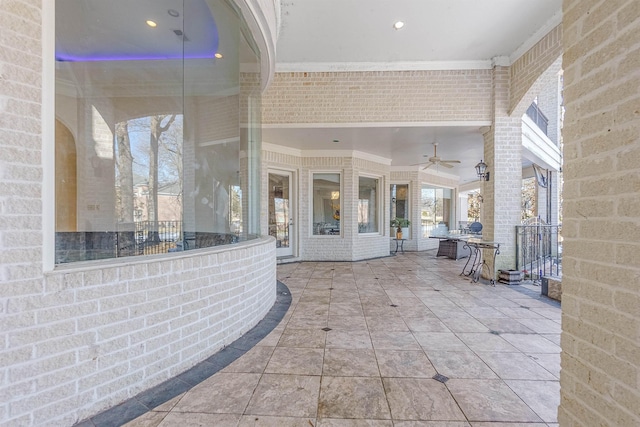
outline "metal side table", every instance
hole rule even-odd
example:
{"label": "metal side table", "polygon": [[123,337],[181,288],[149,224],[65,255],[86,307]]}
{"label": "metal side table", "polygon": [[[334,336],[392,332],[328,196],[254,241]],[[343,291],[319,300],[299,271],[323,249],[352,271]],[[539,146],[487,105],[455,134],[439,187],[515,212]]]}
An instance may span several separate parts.
{"label": "metal side table", "polygon": [[[469,257],[460,275],[471,276],[473,284],[474,283],[478,282],[482,274],[482,272],[485,268],[490,278],[490,284],[495,287],[495,261],[496,257],[499,253],[500,243],[480,240],[481,239],[471,239],[466,241],[464,246],[469,249],[470,253]],[[482,250],[490,250],[493,258],[493,264],[490,266],[483,257]]]}

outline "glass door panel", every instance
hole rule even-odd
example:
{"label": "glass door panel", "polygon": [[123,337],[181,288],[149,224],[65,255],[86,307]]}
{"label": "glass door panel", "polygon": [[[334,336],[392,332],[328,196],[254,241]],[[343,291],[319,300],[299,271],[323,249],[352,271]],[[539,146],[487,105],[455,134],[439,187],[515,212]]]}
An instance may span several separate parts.
{"label": "glass door panel", "polygon": [[293,218],[291,194],[291,173],[285,172],[271,172],[269,176],[269,235],[273,236],[276,240],[276,253],[278,257],[293,256],[293,251],[292,244]]}

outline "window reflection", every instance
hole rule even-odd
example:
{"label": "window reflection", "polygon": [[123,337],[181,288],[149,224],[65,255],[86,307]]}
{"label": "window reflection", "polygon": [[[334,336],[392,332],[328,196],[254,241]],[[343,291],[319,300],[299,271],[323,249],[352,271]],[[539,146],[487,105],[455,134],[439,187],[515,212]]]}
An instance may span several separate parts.
{"label": "window reflection", "polygon": [[[232,243],[257,236],[260,227],[248,227],[245,220],[259,216],[259,198],[254,194],[259,186],[259,175],[248,170],[257,163],[260,150],[259,121],[260,91],[259,59],[236,10],[226,1],[212,0],[171,1],[173,14],[167,14],[166,4],[139,0],[56,0],[56,263],[171,252]],[[136,14],[148,15],[157,8],[157,27],[150,29]],[[224,59],[213,57],[221,45],[225,48]],[[122,24],[126,22],[142,22],[141,29]],[[126,7],[130,20],[122,20],[121,12]]]}
{"label": "window reflection", "polygon": [[410,210],[409,201],[409,184],[391,184],[390,188],[391,206],[390,219],[392,220],[398,218],[409,220],[409,214]]}
{"label": "window reflection", "polygon": [[341,219],[340,212],[340,173],[321,173],[319,174],[313,174],[313,198],[312,202],[313,206],[313,235],[340,235],[340,223]]}
{"label": "window reflection", "polygon": [[422,237],[429,237],[434,229],[439,226],[443,231],[445,226],[450,231],[453,219],[453,212],[452,195],[453,191],[450,189],[423,185],[421,189],[421,215]]}
{"label": "window reflection", "polygon": [[379,231],[378,220],[378,196],[379,178],[359,177],[358,219],[358,229],[359,233],[376,233]]}

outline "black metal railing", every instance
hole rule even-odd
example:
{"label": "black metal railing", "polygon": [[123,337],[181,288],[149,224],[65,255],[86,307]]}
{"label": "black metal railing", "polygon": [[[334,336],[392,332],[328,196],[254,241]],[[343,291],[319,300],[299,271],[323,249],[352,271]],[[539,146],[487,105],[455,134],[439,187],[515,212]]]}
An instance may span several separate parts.
{"label": "black metal railing", "polygon": [[543,132],[546,135],[548,135],[547,131],[548,127],[548,119],[541,111],[536,103],[532,103],[527,110],[526,113]]}
{"label": "black metal railing", "polygon": [[525,279],[540,280],[545,276],[561,276],[562,249],[561,226],[557,225],[548,225],[539,223],[539,224],[516,226],[516,268],[524,274]]}
{"label": "black metal railing", "polygon": [[176,242],[183,240],[182,233],[182,221],[140,221],[135,223],[135,238],[137,250],[137,254],[150,254],[165,253],[176,247]]}
{"label": "black metal railing", "polygon": [[55,232],[55,264],[81,261],[167,253],[236,243],[242,240],[256,239],[257,235],[240,235],[236,233],[226,232],[206,232],[184,231],[182,221],[142,221],[131,223],[118,223],[116,231]]}

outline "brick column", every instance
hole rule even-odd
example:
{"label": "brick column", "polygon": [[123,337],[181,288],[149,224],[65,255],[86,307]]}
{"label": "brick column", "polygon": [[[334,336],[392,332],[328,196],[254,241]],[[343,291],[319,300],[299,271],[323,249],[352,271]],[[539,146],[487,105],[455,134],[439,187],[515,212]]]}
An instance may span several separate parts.
{"label": "brick column", "polygon": [[[483,236],[485,240],[500,242],[500,254],[496,259],[495,269],[515,269],[515,226],[520,224],[520,209],[522,170],[521,159],[522,153],[521,128],[522,124],[521,117],[512,117],[508,116],[509,98],[509,71],[507,67],[495,66],[493,80],[493,126],[484,133],[484,159],[490,173],[490,180],[482,183],[482,192],[484,199],[483,213],[481,220],[483,227]],[[485,254],[487,263],[491,264],[493,260]]]}

